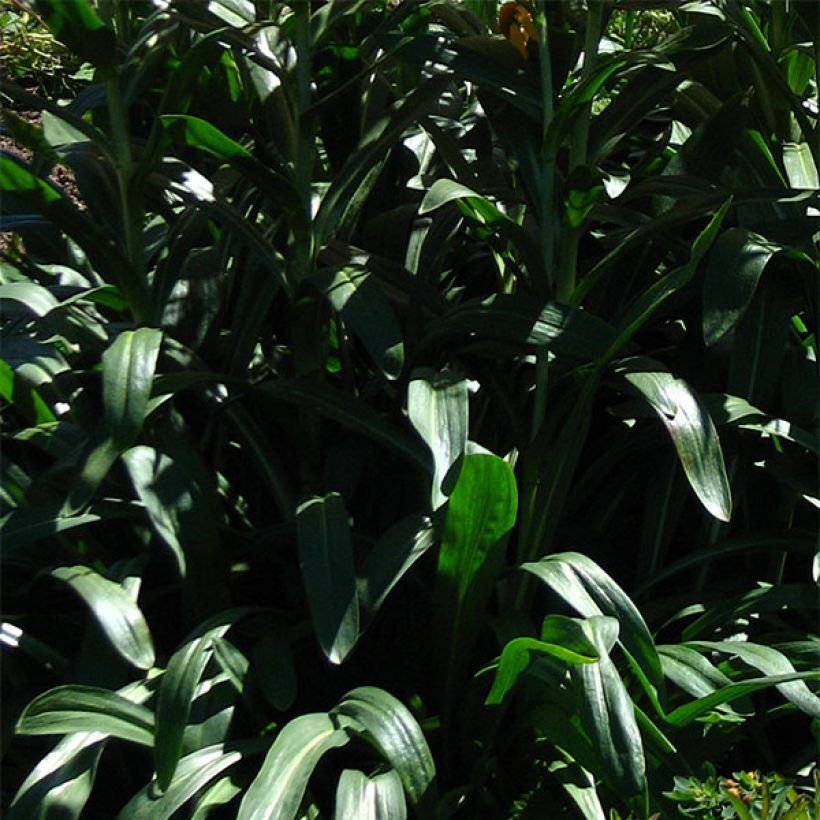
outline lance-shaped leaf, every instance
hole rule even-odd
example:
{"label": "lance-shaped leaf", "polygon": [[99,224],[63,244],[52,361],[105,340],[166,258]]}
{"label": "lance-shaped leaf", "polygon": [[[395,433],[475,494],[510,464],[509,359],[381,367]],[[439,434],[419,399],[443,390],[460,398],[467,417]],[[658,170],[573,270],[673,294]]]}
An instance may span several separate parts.
{"label": "lance-shaped leaf", "polygon": [[402,703],[384,690],[373,687],[360,687],[348,693],[333,711],[351,718],[355,723],[374,743],[398,774],[411,801],[415,805],[421,801],[435,779],[435,765],[422,731],[414,717]]}
{"label": "lance-shaped leaf", "polygon": [[[728,641],[720,642],[700,641],[689,644],[692,648],[708,652],[715,651],[738,657],[743,662],[769,676],[796,674],[796,670],[789,659],[781,652],[773,647],[740,641]],[[777,684],[777,688],[781,695],[798,707],[802,711],[814,719],[820,719],[820,697],[814,694],[803,681],[796,681]]]}
{"label": "lance-shaped leaf", "polygon": [[9,820],[29,820],[36,817],[58,816],[70,820],[78,820],[91,792],[99,760],[105,745],[105,734],[92,732],[76,732],[64,737],[51,752],[41,759],[21,786],[4,816]]}
{"label": "lance-shaped leaf", "polygon": [[404,347],[400,324],[390,304],[370,272],[357,265],[349,265],[338,269],[318,271],[314,281],[316,285],[337,312],[341,314],[347,327],[359,338],[366,349],[388,378],[394,379],[400,375],[404,360]]}
{"label": "lance-shaped leaf", "polygon": [[633,704],[617,669],[609,656],[609,652],[616,641],[618,633],[618,622],[613,618],[605,616],[588,618],[583,623],[590,639],[596,646],[600,656],[597,663],[572,665],[571,670],[572,678],[580,690],[581,719],[606,767],[604,774],[627,796],[639,795],[646,789],[645,760],[641,736],[637,723]]}
{"label": "lance-shaped leaf", "polygon": [[441,484],[450,468],[464,452],[468,436],[468,388],[466,379],[450,373],[437,373],[426,368],[415,371],[408,387],[407,410],[411,422],[430,449],[433,456],[434,466],[432,492],[432,509],[440,507],[446,500]]}
{"label": "lance-shaped leaf", "polygon": [[162,791],[167,790],[173,781],[182,752],[184,732],[189,718],[196,690],[206,666],[212,655],[214,638],[223,636],[231,624],[221,623],[189,641],[172,655],[159,686],[156,714],[156,736],[154,746],[154,758],[157,784]]}
{"label": "lance-shaped leaf", "polygon": [[360,602],[368,609],[371,618],[375,615],[392,589],[417,560],[434,544],[435,524],[428,515],[411,515],[391,527],[378,541],[365,560],[360,585]]}
{"label": "lance-shaped leaf", "polygon": [[238,820],[292,820],[296,817],[309,779],[320,758],[329,750],[343,746],[350,740],[344,729],[337,728],[327,714],[314,713],[297,717],[286,725],[279,734],[267,754],[259,772],[249,787],[239,807]]}
{"label": "lance-shaped leaf", "polygon": [[703,293],[703,336],[707,345],[713,345],[737,325],[751,302],[762,273],[772,256],[779,250],[779,246],[773,244],[743,228],[731,228],[722,234],[714,243],[705,275]]}
{"label": "lance-shaped leaf", "polygon": [[583,616],[609,615],[617,619],[620,625],[619,639],[642,683],[658,711],[662,713],[658,697],[664,693],[663,672],[653,638],[643,618],[635,605],[618,584],[594,562],[586,556],[572,552],[549,555],[539,561],[522,565],[522,569],[533,574],[549,586],[551,590]]}
{"label": "lance-shaped leaf", "polygon": [[140,328],[134,331],[126,331],[120,334],[114,342],[103,354],[103,392],[105,419],[108,430],[116,447],[123,449],[133,442],[141,430],[146,412],[162,337],[161,331],[150,328]]}
{"label": "lance-shaped leaf", "polygon": [[102,688],[78,685],[65,685],[48,691],[34,699],[24,710],[17,724],[16,731],[21,734],[32,735],[48,735],[78,732],[96,732],[148,746],[153,746],[154,715],[147,707],[137,704],[119,694]]}
{"label": "lance-shaped leaf", "polygon": [[50,575],[68,584],[81,596],[91,610],[101,629],[117,652],[128,662],[141,669],[148,669],[153,666],[155,659],[154,647],[148,625],[138,606],[120,584],[105,578],[88,566],[57,567]]}
{"label": "lance-shaped leaf", "polygon": [[347,513],[342,497],[336,492],[322,498],[317,497],[303,503],[297,510],[297,528],[300,560],[305,587],[317,637],[322,650],[332,663],[340,664],[353,648],[358,638],[359,612],[355,572]]}
{"label": "lance-shaped leaf", "polygon": [[560,615],[551,615],[544,619],[540,640],[524,637],[513,639],[506,644],[500,657],[491,689],[485,701],[486,705],[496,705],[502,702],[507,693],[511,691],[520,677],[529,667],[533,659],[541,655],[548,655],[569,664],[578,663],[593,663],[599,659],[598,649],[589,639],[580,620]]}
{"label": "lance-shaped leaf", "polygon": [[348,820],[352,818],[359,820],[406,820],[407,815],[406,804],[401,781],[394,770],[370,778],[358,770],[347,769],[342,772],[337,787],[334,820]]}
{"label": "lance-shaped leaf", "polygon": [[720,521],[730,521],[732,506],[731,492],[716,429],[704,405],[684,381],[676,378],[662,366],[650,360],[638,359],[618,369],[626,381],[646,399],[656,412],[669,432],[690,485],[705,508]]}
{"label": "lance-shaped leaf", "polygon": [[258,741],[249,743],[217,744],[195,751],[181,759],[172,783],[166,791],[159,796],[156,792],[156,781],[150,783],[134,795],[117,815],[117,820],[167,820],[187,802],[222,773],[243,759],[260,750]]}
{"label": "lance-shaped leaf", "polygon": [[189,488],[185,486],[172,459],[150,447],[141,445],[127,450],[122,457],[138,496],[145,506],[150,521],[157,533],[172,551],[181,577],[186,576],[186,559],[180,539],[180,516],[193,507],[193,500]]}
{"label": "lance-shaped leaf", "polygon": [[517,512],[517,486],[510,465],[495,455],[465,455],[447,508],[434,592],[434,658],[440,677],[442,708],[445,712],[453,707],[457,698],[465,666],[483,619],[483,613],[504,558],[503,545],[499,543],[514,525]]}

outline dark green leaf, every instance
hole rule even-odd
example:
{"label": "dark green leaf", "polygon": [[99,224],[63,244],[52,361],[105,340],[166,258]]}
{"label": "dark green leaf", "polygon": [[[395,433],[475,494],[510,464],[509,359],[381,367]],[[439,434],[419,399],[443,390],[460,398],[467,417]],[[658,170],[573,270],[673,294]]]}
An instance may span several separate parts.
{"label": "dark green leaf", "polygon": [[51,576],[68,584],[80,595],[89,607],[103,632],[120,655],[139,669],[148,669],[153,666],[155,659],[153,643],[148,626],[140,609],[120,584],[105,578],[89,567],[83,566],[60,567],[52,571]]}
{"label": "dark green leaf", "polygon": [[762,272],[772,255],[780,248],[743,228],[732,228],[722,234],[714,244],[706,271],[703,295],[703,336],[707,345],[713,345],[729,331],[735,327],[750,304]]}
{"label": "dark green leaf", "polygon": [[297,528],[302,575],[318,640],[323,651],[331,663],[338,664],[351,652],[358,638],[359,624],[359,610],[348,518],[343,499],[339,494],[333,493],[323,498],[314,498],[301,504],[297,511]]}
{"label": "dark green leaf", "polygon": [[107,428],[116,447],[122,450],[132,443],[141,430],[151,392],[155,368],[162,339],[162,331],[150,328],[141,328],[134,331],[124,331],[103,354],[103,395]]}

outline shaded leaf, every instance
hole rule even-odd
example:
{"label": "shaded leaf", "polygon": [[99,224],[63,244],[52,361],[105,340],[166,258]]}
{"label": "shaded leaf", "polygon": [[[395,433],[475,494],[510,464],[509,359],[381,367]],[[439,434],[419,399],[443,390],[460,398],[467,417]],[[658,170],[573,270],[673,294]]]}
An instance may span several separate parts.
{"label": "shaded leaf", "polygon": [[118,653],[128,662],[141,669],[148,669],[153,666],[155,659],[153,643],[148,626],[140,609],[121,585],[105,578],[89,567],[84,566],[58,567],[50,575],[68,584],[81,596],[91,610],[101,629]]}
{"label": "shaded leaf", "polygon": [[297,510],[297,529],[302,575],[317,637],[322,650],[333,664],[340,664],[354,647],[358,638],[359,612],[351,539],[344,501],[337,492],[321,498],[317,497],[302,503]]}

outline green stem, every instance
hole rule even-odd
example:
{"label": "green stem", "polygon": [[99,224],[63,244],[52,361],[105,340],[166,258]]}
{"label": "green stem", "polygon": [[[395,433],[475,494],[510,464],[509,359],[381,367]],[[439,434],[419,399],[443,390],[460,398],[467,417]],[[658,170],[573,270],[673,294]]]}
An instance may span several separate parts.
{"label": "green stem", "polygon": [[[568,301],[575,287],[577,276],[577,266],[578,248],[583,230],[579,227],[566,229],[562,237],[561,250],[556,283],[556,296],[559,301]],[[598,49],[602,33],[602,22],[603,8],[600,0],[590,0],[584,43],[584,58],[581,75],[582,82],[591,77],[597,64]],[[575,169],[586,164],[588,160],[588,145],[591,120],[590,115],[591,104],[580,112],[573,131],[573,138],[570,148],[570,173]]]}
{"label": "green stem", "polygon": [[136,292],[145,296],[138,299],[138,304],[129,304],[136,323],[141,324],[149,320],[150,312],[147,288],[145,280],[144,257],[142,241],[142,226],[143,214],[139,199],[132,190],[132,184],[134,167],[131,152],[131,146],[127,123],[127,113],[124,107],[119,81],[116,77],[106,81],[106,91],[109,117],[116,162],[115,170],[117,181],[121,212],[123,242],[136,284]]}

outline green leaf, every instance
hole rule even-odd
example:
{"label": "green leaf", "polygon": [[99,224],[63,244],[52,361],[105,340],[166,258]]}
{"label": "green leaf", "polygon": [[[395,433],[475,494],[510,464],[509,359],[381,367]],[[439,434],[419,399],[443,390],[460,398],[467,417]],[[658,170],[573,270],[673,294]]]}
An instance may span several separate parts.
{"label": "green leaf", "polygon": [[762,273],[773,254],[779,250],[779,246],[773,244],[743,228],[731,228],[720,236],[714,244],[706,271],[703,292],[703,336],[707,345],[712,346],[737,325],[750,303]]}
{"label": "green leaf", "polygon": [[27,735],[46,735],[88,732],[100,733],[150,747],[153,745],[154,716],[147,707],[137,704],[114,692],[102,688],[78,685],[67,685],[52,689],[37,697],[25,708],[17,724],[16,732]]}
{"label": "green leaf", "polygon": [[[523,564],[521,569],[533,574],[549,586],[551,590],[585,618],[601,615],[608,615],[616,618],[620,625],[619,639],[623,647],[634,660],[633,666],[654,689],[656,693],[662,695],[664,688],[662,668],[652,636],[643,618],[635,605],[618,584],[594,562],[586,556],[573,552],[566,552],[548,556],[537,562]],[[653,705],[661,709],[656,698]],[[648,689],[651,698],[653,693]]]}
{"label": "green leaf", "polygon": [[365,559],[359,593],[362,606],[369,610],[370,618],[374,617],[393,588],[418,559],[433,545],[435,536],[435,526],[431,518],[425,515],[412,515],[400,521],[381,536]]}
{"label": "green leaf", "polygon": [[20,303],[29,311],[37,317],[43,317],[60,304],[50,290],[33,282],[10,282],[0,286],[0,300],[12,300]]}
{"label": "green leaf", "polygon": [[499,705],[515,685],[521,674],[529,668],[534,656],[548,655],[569,664],[580,663],[592,663],[598,660],[599,654],[598,650],[588,637],[580,620],[560,615],[550,615],[544,619],[540,640],[525,637],[513,639],[505,645],[500,658],[491,689],[485,700],[485,705]]}
{"label": "green leaf", "polygon": [[55,748],[41,759],[17,791],[5,815],[8,820],[39,820],[58,816],[67,820],[79,820],[92,789],[100,757],[106,741],[97,732],[77,732],[68,735],[59,742]]}
{"label": "green leaf", "polygon": [[334,819],[342,820],[406,820],[407,815],[405,799],[401,781],[396,772],[392,771],[370,777],[357,770],[344,769],[337,785]]}
{"label": "green leaf", "polygon": [[180,540],[181,532],[181,516],[193,507],[193,499],[189,488],[185,485],[184,478],[171,458],[150,447],[141,445],[125,451],[122,456],[137,495],[145,506],[150,521],[156,532],[173,553],[180,576],[184,578],[186,574],[186,557]]}
{"label": "green leaf", "polygon": [[128,662],[141,669],[148,669],[153,666],[155,659],[153,643],[148,626],[140,609],[120,584],[105,578],[89,567],[84,566],[58,567],[50,574],[55,578],[69,584],[83,599],[91,610],[101,629],[118,653]]}
{"label": "green leaf", "polygon": [[674,709],[666,717],[667,722],[678,727],[684,727],[699,717],[714,710],[721,705],[741,698],[760,690],[777,686],[778,688],[807,680],[820,681],[820,672],[794,672],[789,674],[785,674],[748,679],[725,687],[716,691],[711,694]]}
{"label": "green leaf", "polygon": [[164,792],[173,783],[182,752],[184,735],[197,687],[213,652],[213,639],[225,635],[231,624],[222,623],[204,631],[202,635],[187,642],[173,654],[160,681],[157,700],[154,757],[157,785]]}
{"label": "green leaf", "polygon": [[277,736],[265,759],[259,772],[249,787],[240,805],[237,820],[292,820],[296,817],[309,779],[320,758],[328,751],[345,745],[349,739],[345,731],[336,727],[327,714],[314,713],[298,717],[288,723]]}
{"label": "green leaf", "polygon": [[434,465],[431,503],[434,510],[446,502],[446,496],[442,489],[442,482],[452,466],[465,450],[468,434],[468,392],[466,379],[452,373],[437,373],[425,368],[415,371],[408,387],[407,410],[409,419],[432,453]]}
{"label": "green leaf", "polygon": [[345,324],[353,331],[388,378],[395,379],[400,375],[404,360],[404,346],[400,324],[390,304],[370,272],[358,265],[348,265],[338,269],[324,270],[318,272],[314,279],[314,283],[344,320]]}
{"label": "green leaf", "polygon": [[[762,672],[767,676],[787,675],[795,673],[794,666],[783,653],[772,647],[741,641],[726,641],[720,642],[699,641],[688,644],[695,649],[710,652],[720,652],[737,657],[745,663]],[[780,694],[806,714],[815,719],[820,719],[820,698],[809,690],[805,682],[799,680],[776,685]]]}
{"label": "green leaf", "polygon": [[688,262],[682,266],[664,275],[657,281],[638,296],[630,306],[620,324],[617,338],[610,348],[607,357],[614,356],[637,332],[665,301],[691,281],[701,260],[715,241],[723,221],[732,204],[731,197],[714,214],[705,228],[699,233],[694,242]]}
{"label": "green leaf", "polygon": [[646,787],[644,754],[641,736],[637,723],[633,704],[617,669],[608,654],[618,635],[618,621],[609,617],[592,617],[582,622],[590,639],[596,646],[600,656],[597,663],[572,665],[570,669],[573,680],[580,689],[581,719],[606,767],[605,774],[619,787],[619,791],[629,797],[643,793]]}
{"label": "green leaf", "polygon": [[783,143],[783,160],[789,183],[792,188],[815,190],[820,189],[820,181],[817,168],[809,145],[805,143],[787,143]]}
{"label": "green leaf", "polygon": [[[658,651],[661,658],[665,675],[674,683],[689,694],[697,698],[705,697],[716,691],[732,684],[732,680],[711,663],[705,656],[690,646],[680,645],[659,646]],[[732,712],[731,707],[723,706],[724,710]]]}
{"label": "green leaf", "polygon": [[117,815],[117,820],[167,820],[223,772],[259,750],[260,743],[257,741],[248,743],[218,744],[197,750],[181,759],[172,782],[164,793],[156,794],[156,780],[150,783],[134,795]]}
{"label": "green leaf", "polygon": [[494,455],[468,455],[463,458],[455,487],[448,502],[434,590],[434,663],[437,668],[444,713],[452,709],[458,697],[465,667],[484,617],[484,611],[504,559],[504,548],[500,541],[514,525],[517,512],[517,490],[515,478],[509,464]]}
{"label": "green leaf", "polygon": [[676,378],[661,365],[648,359],[637,359],[618,368],[618,372],[649,402],[669,432],[690,485],[705,508],[719,520],[728,522],[731,516],[732,506],[731,492],[716,429],[705,407],[684,381]]}
{"label": "green leaf", "polygon": [[228,137],[212,124],[198,117],[179,114],[163,114],[159,119],[163,128],[182,144],[203,150],[219,158],[228,159],[239,156],[251,157],[250,152],[240,144]]}
{"label": "green leaf", "polygon": [[103,354],[103,395],[106,426],[116,447],[122,450],[132,443],[141,430],[151,392],[155,368],[162,339],[162,331],[150,328],[140,328],[134,331],[123,331]]}
{"label": "green leaf", "polygon": [[346,695],[332,713],[350,717],[367,735],[398,774],[412,803],[418,805],[432,785],[435,777],[435,765],[422,731],[414,717],[402,703],[384,690],[373,687],[359,687]]}
{"label": "green leaf", "polygon": [[429,323],[422,343],[423,347],[453,343],[453,337],[464,337],[474,344],[476,340],[485,341],[495,349],[499,342],[529,347],[547,347],[560,355],[581,359],[594,360],[606,353],[616,336],[612,327],[586,311],[553,302],[542,303],[534,299],[511,294],[499,294],[480,301],[476,300],[467,301]]}
{"label": "green leaf", "polygon": [[354,565],[347,513],[342,497],[336,492],[322,498],[316,497],[301,504],[297,510],[297,530],[302,573],[315,630],[322,650],[331,663],[340,664],[351,651],[358,639],[359,623],[359,612]]}
{"label": "green leaf", "polygon": [[46,24],[55,38],[64,44],[81,59],[107,71],[112,71],[116,65],[118,60],[116,35],[97,14],[92,5],[86,0],[35,0],[34,6],[37,12]]}
{"label": "green leaf", "polygon": [[429,455],[416,439],[400,428],[386,421],[366,404],[353,398],[339,389],[307,379],[295,378],[264,382],[256,387],[258,395],[307,407],[313,411],[328,417],[398,453],[427,471],[431,471]]}

